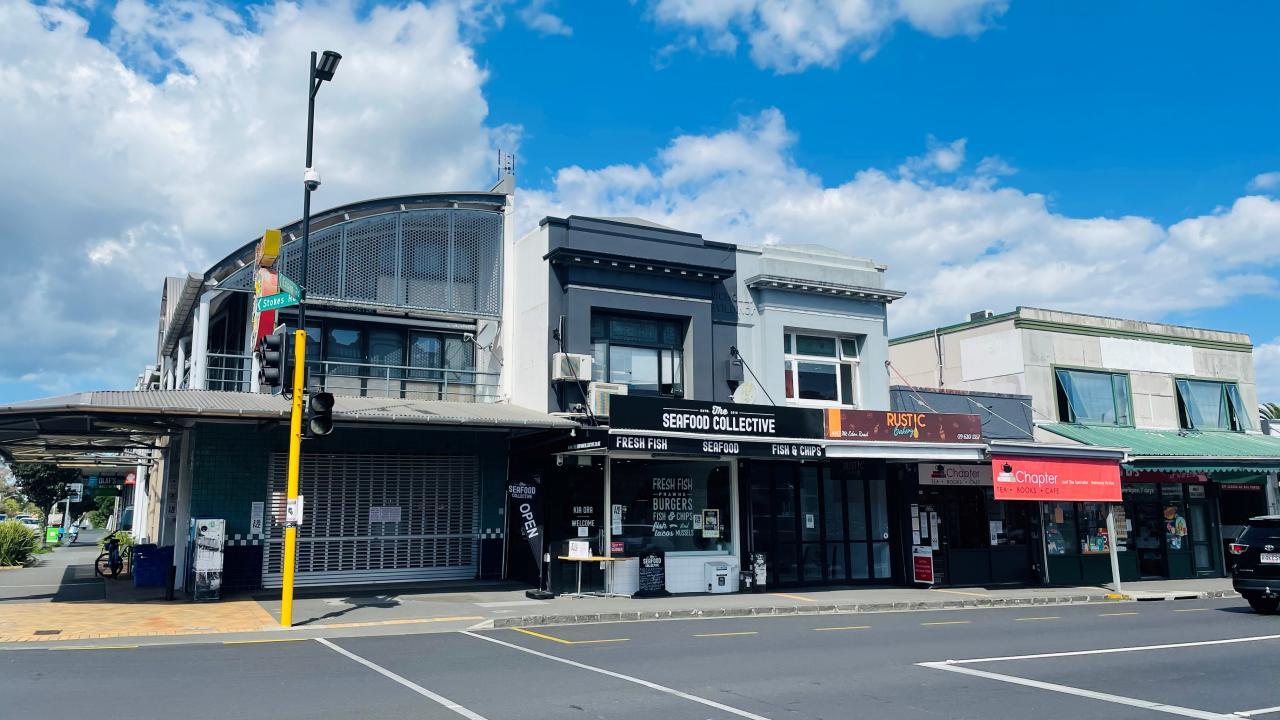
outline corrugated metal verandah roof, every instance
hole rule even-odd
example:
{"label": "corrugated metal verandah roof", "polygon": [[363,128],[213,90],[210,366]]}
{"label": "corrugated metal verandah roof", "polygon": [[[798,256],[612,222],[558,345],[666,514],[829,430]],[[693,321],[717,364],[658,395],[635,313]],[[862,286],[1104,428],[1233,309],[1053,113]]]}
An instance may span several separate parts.
{"label": "corrugated metal verandah roof", "polygon": [[1222,431],[1153,430],[1133,428],[1056,423],[1038,426],[1043,429],[1083,444],[1128,448],[1128,460],[1124,465],[1125,470],[1149,470],[1169,472],[1232,473],[1255,473],[1280,472],[1280,438],[1261,435]]}
{"label": "corrugated metal verandah roof", "polygon": [[[291,403],[281,396],[252,393],[194,390],[130,391],[82,392],[0,406],[0,455],[14,462],[53,462],[69,465],[125,467],[147,462],[148,450],[156,447],[156,439],[180,431],[182,421],[205,419],[260,421],[288,420]],[[364,424],[544,429],[570,429],[578,427],[573,421],[504,403],[471,403],[388,398],[338,396],[333,417],[338,424]]]}

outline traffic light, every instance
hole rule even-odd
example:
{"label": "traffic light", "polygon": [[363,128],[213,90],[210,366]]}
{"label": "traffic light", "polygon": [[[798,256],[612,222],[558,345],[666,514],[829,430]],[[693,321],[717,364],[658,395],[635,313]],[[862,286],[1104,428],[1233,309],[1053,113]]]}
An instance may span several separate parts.
{"label": "traffic light", "polygon": [[306,427],[309,435],[315,437],[329,435],[333,430],[334,425],[333,418],[333,412],[335,404],[335,399],[333,393],[323,392],[318,392],[310,395],[307,401]]}
{"label": "traffic light", "polygon": [[271,334],[262,337],[255,352],[259,365],[258,376],[259,384],[263,386],[278,389],[290,381],[288,376],[289,354],[288,332],[282,325]]}

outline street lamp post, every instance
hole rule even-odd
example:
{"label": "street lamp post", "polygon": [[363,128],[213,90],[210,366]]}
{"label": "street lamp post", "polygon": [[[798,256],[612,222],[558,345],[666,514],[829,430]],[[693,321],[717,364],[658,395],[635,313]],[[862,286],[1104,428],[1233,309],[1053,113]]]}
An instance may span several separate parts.
{"label": "street lamp post", "polygon": [[305,303],[307,292],[309,257],[310,204],[311,193],[321,185],[319,173],[313,168],[313,142],[315,98],[322,83],[332,80],[342,56],[334,51],[325,51],[320,57],[313,51],[310,56],[310,69],[308,85],[308,107],[304,188],[303,224],[301,244],[302,264],[299,278],[298,325],[294,334],[295,343],[287,493],[287,507],[282,574],[281,625],[291,627],[296,559],[297,528],[302,520],[302,508],[298,498],[304,397],[306,393],[306,342]]}

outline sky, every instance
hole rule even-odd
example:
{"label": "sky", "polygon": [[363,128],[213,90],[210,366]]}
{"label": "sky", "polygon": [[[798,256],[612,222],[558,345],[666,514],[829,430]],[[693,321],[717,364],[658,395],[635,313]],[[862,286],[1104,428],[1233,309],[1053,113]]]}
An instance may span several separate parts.
{"label": "sky", "polygon": [[1280,99],[1273,83],[1280,65],[1280,5],[1271,3],[936,0],[447,0],[389,3],[347,0],[266,3],[0,0],[0,290],[0,403],[79,390],[130,387],[143,366],[154,361],[162,278],[203,269],[253,238],[300,215],[307,52],[332,48],[345,55],[336,77],[318,95],[316,158],[325,183],[312,200],[318,209],[378,195],[490,187],[499,149],[517,154],[517,226],[522,233],[546,215],[637,215],[717,240],[744,243],[817,243],[885,263],[889,287],[909,293],[889,309],[892,336],[960,321],[971,311],[1027,305],[1244,332],[1253,339],[1261,400],[1280,401],[1280,316],[1273,310],[1280,284]]}

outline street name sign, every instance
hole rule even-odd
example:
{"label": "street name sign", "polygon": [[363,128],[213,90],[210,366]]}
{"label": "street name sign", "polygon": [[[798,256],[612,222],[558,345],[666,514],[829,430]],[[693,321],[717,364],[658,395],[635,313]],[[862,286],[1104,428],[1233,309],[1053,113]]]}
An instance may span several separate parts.
{"label": "street name sign", "polygon": [[257,298],[255,304],[257,312],[264,312],[278,309],[298,304],[298,300],[287,293],[283,292],[269,296]]}
{"label": "street name sign", "polygon": [[278,287],[281,292],[290,296],[296,300],[301,300],[301,288],[293,281],[282,273],[278,274]]}

